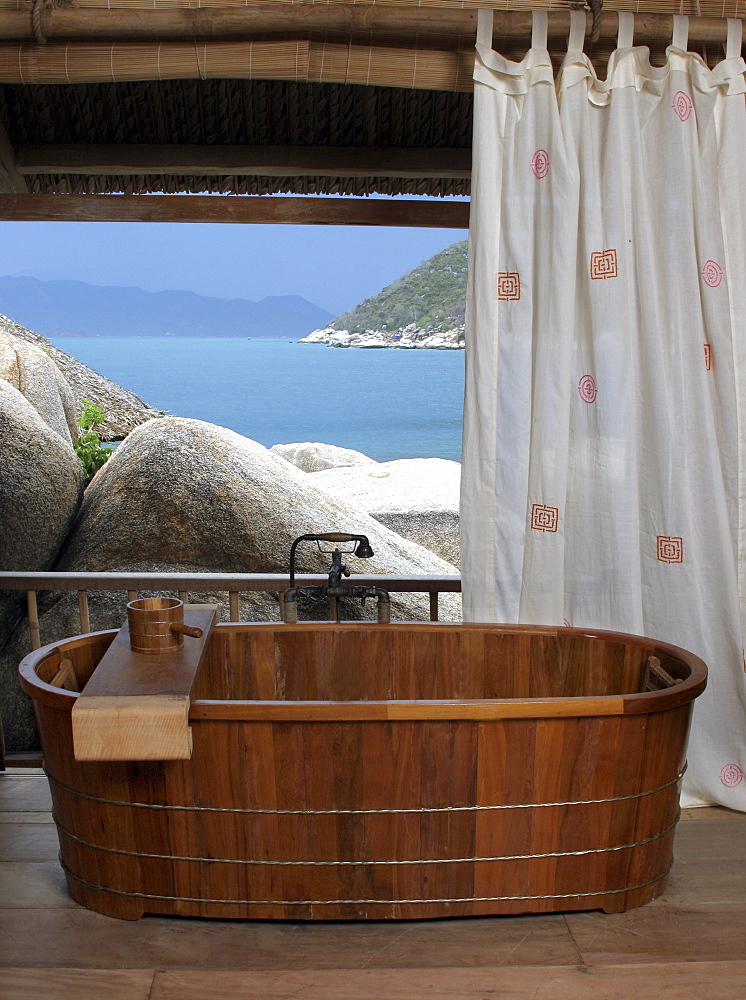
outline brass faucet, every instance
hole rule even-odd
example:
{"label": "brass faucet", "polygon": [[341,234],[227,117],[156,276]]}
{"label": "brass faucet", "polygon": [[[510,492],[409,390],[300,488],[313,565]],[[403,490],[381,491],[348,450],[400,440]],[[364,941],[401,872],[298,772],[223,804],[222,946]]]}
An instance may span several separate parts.
{"label": "brass faucet", "polygon": [[[291,546],[289,566],[290,586],[284,593],[283,604],[283,620],[287,623],[297,623],[297,601],[300,594],[314,598],[360,597],[363,606],[368,598],[377,598],[378,623],[390,623],[390,597],[387,591],[381,588],[350,585],[342,585],[342,577],[349,577],[351,571],[342,561],[344,555],[349,554],[362,558],[370,558],[374,554],[366,535],[333,532],[317,534],[305,534],[295,539]],[[304,541],[315,541],[321,552],[332,556],[327,586],[295,587],[295,555],[298,544]],[[355,546],[348,550],[340,550],[336,546],[331,550],[322,549],[320,542],[344,543],[355,542]]]}

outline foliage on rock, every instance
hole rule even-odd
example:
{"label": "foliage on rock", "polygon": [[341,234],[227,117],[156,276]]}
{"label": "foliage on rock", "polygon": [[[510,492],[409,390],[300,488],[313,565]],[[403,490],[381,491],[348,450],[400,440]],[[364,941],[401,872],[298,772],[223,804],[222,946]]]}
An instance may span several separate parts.
{"label": "foliage on rock", "polygon": [[420,329],[445,330],[464,324],[467,277],[467,241],[462,241],[446,249],[384,289],[377,295],[364,301],[352,310],[336,318],[331,325],[337,329],[363,333],[367,330],[393,331],[402,329],[413,323]]}
{"label": "foliage on rock", "polygon": [[[16,323],[0,313],[0,338],[3,332],[37,346],[54,361],[72,391],[74,406],[84,398],[95,398],[104,406],[107,415],[105,422],[97,427],[98,436],[104,441],[121,440],[137,426],[153,418],[162,417],[164,413],[144,402],[133,393],[112,382],[55,346],[43,336]],[[76,418],[72,417],[73,426]]]}
{"label": "foliage on rock", "polygon": [[103,406],[81,399],[84,409],[78,420],[78,425],[83,431],[72,445],[82,464],[86,480],[90,480],[108,459],[111,453],[110,449],[102,446],[101,441],[95,428],[104,423],[106,416]]}

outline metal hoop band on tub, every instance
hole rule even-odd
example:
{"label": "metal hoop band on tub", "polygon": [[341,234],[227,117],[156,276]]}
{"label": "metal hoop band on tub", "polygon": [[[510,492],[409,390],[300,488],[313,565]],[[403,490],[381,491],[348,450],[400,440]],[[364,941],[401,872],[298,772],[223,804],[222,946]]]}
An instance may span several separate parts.
{"label": "metal hoop band on tub", "polygon": [[686,765],[674,779],[654,789],[629,795],[606,798],[568,801],[530,803],[416,808],[316,810],[278,810],[251,808],[172,805],[120,800],[91,795],[71,788],[47,774],[50,783],[78,798],[117,806],[169,811],[225,813],[256,815],[357,815],[402,814],[430,814],[460,812],[473,812],[594,805],[634,800],[658,794],[676,785],[686,772]]}
{"label": "metal hoop band on tub", "polygon": [[653,878],[641,883],[617,889],[608,889],[591,892],[537,895],[492,896],[476,897],[424,899],[402,899],[398,900],[372,899],[302,900],[260,900],[205,898],[128,892],[97,885],[79,877],[68,870],[60,860],[66,875],[87,888],[129,898],[187,902],[206,904],[300,906],[349,905],[371,904],[386,905],[462,903],[509,901],[571,899],[612,895],[640,890],[654,884],[667,876],[671,869],[673,862],[662,872]]}
{"label": "metal hoop band on tub", "polygon": [[616,852],[641,847],[663,838],[674,830],[680,818],[680,809],[676,818],[668,828],[641,841],[608,847],[584,849],[580,850],[507,856],[396,860],[359,860],[347,861],[341,860],[319,861],[300,860],[288,861],[280,861],[261,859],[236,859],[175,855],[141,852],[102,846],[87,841],[71,833],[55,820],[59,829],[67,838],[94,850],[123,856],[185,862],[255,866],[286,866],[325,867],[348,866],[384,866],[479,863],[488,862],[503,862],[579,856]]}

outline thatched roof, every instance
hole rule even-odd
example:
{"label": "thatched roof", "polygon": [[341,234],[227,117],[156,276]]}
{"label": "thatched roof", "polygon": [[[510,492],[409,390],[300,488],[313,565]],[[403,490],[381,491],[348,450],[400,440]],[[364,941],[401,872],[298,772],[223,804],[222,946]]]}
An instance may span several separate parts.
{"label": "thatched roof", "polygon": [[106,421],[96,429],[102,440],[120,440],[137,426],[152,418],[164,416],[164,412],[148,405],[134,394],[101,375],[58,348],[41,335],[22,326],[0,314],[0,330],[35,344],[49,354],[61,370],[77,400],[85,399],[103,406],[106,414]]}
{"label": "thatched roof", "polygon": [[[468,206],[455,202],[367,203],[367,195],[468,196],[470,189],[472,78],[478,7],[495,7],[489,0],[392,0],[352,3],[336,0],[129,0],[0,0],[0,218],[271,222],[347,222],[357,224],[468,226]],[[586,49],[601,72],[616,43],[618,9],[637,12],[635,40],[660,54],[671,38],[672,14],[690,14],[689,45],[712,62],[721,58],[726,18],[742,16],[739,0],[607,0],[605,7],[588,2]],[[556,0],[514,0],[514,10],[496,10],[492,43],[511,59],[521,58],[531,42],[531,8],[549,8],[549,50],[557,63],[565,52],[571,2],[557,5]],[[261,195],[356,195],[359,199],[286,199]],[[250,198],[197,198],[201,194],[255,195]],[[129,197],[156,193],[178,197]]]}
{"label": "thatched roof", "polygon": [[[270,147],[298,151],[314,149],[432,149],[469,151],[471,146],[472,94],[465,93],[281,81],[220,79],[34,86],[8,85],[0,89],[0,113],[13,146],[20,149],[68,143],[121,147],[119,152],[142,155],[142,147],[188,146],[193,150],[195,164],[203,148],[225,153],[237,148]],[[439,177],[344,176],[343,168],[339,175],[299,175],[180,174],[176,165],[167,171],[155,167],[154,173],[88,173],[41,172],[25,176],[31,193],[122,193],[337,194],[356,195],[389,194],[469,195],[469,178]]]}

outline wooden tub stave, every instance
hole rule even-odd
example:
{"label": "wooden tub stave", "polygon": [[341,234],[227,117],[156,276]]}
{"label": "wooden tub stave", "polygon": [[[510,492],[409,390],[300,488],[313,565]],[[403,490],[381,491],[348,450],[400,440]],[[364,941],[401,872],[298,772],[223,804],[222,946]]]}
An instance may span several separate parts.
{"label": "wooden tub stave", "polygon": [[[72,760],[70,714],[76,695],[45,685],[64,656],[72,659],[82,686],[115,633],[81,637],[33,653],[23,664],[24,685],[35,699],[65,866],[72,897],[90,908],[132,919],[145,912],[216,917],[275,919],[399,919],[603,908],[607,913],[642,904],[662,892],[670,864],[692,701],[704,686],[706,671],[698,658],[647,639],[576,631],[493,626],[227,625],[214,628],[196,683],[190,716],[195,750],[190,761],[85,764]],[[680,683],[664,691],[639,693],[648,657],[655,656]]]}

